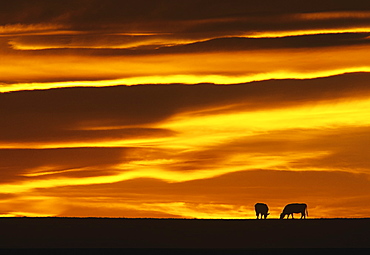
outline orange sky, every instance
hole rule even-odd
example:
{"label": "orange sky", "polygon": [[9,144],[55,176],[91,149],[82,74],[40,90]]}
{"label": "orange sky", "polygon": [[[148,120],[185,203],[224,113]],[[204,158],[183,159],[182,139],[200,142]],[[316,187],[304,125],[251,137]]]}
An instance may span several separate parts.
{"label": "orange sky", "polygon": [[367,153],[370,136],[370,4],[363,1],[313,1],[309,4],[290,0],[277,3],[271,0],[251,1],[141,1],[91,0],[59,2],[42,0],[35,4],[22,0],[15,0],[5,4],[0,11],[0,122],[0,216],[165,217],[186,218],[255,218],[253,205],[257,202],[268,203],[272,218],[277,218],[286,203],[303,202],[308,204],[309,217],[318,218],[345,217],[370,217],[370,161]]}

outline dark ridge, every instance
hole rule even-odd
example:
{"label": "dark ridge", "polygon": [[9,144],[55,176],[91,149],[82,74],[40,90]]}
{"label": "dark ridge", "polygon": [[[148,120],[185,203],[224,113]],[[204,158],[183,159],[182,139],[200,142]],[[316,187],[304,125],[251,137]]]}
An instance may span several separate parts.
{"label": "dark ridge", "polygon": [[0,249],[132,249],[159,249],[229,250],[272,249],[340,249],[370,248],[370,219],[325,219],[285,220],[269,219],[265,220],[239,219],[224,220],[220,219],[152,219],[107,218],[41,217],[21,217],[17,218],[0,218],[0,227],[3,234],[0,240]]}

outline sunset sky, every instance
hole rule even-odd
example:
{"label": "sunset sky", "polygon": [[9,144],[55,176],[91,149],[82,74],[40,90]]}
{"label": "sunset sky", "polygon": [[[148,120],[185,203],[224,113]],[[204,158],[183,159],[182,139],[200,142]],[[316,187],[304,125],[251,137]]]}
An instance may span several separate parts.
{"label": "sunset sky", "polygon": [[285,204],[295,202],[308,203],[309,218],[370,217],[370,1],[346,0],[277,1],[273,0],[150,0],[13,0],[1,2],[0,18],[0,216],[134,217],[183,218],[255,218],[254,203],[261,202],[269,204],[271,218],[277,218]]}

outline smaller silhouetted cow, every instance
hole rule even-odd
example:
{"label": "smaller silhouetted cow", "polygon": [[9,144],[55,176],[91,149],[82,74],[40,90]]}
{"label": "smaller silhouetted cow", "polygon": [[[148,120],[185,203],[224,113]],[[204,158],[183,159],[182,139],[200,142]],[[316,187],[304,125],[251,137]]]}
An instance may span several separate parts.
{"label": "smaller silhouetted cow", "polygon": [[292,219],[294,219],[293,214],[296,213],[301,213],[301,219],[303,218],[305,219],[307,214],[308,217],[307,205],[303,203],[294,203],[286,205],[282,212],[280,216],[280,219],[283,219],[287,214],[287,218],[288,220],[290,214],[292,217]]}
{"label": "smaller silhouetted cow", "polygon": [[268,211],[269,209],[267,205],[263,203],[256,203],[255,206],[255,210],[257,218],[258,219],[259,219],[259,215],[261,215],[260,219],[261,218],[264,217],[265,220],[269,214]]}

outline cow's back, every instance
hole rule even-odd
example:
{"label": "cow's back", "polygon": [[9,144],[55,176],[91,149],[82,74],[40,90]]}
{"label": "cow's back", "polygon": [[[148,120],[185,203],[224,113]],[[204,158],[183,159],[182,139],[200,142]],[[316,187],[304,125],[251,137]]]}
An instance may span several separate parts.
{"label": "cow's back", "polygon": [[261,213],[266,213],[268,212],[268,208],[267,204],[261,203],[256,203],[255,206],[255,211]]}
{"label": "cow's back", "polygon": [[283,211],[283,212],[287,214],[294,213],[301,213],[306,211],[307,205],[302,203],[303,204],[297,203],[292,203],[294,204],[290,204],[286,205]]}

